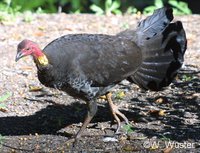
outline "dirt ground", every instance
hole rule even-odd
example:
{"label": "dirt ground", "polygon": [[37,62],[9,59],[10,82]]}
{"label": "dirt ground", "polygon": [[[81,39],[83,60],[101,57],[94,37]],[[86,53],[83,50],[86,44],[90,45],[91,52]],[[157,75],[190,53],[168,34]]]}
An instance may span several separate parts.
{"label": "dirt ground", "polygon": [[[92,152],[162,152],[166,153],[173,152],[200,152],[200,59],[200,26],[200,15],[195,15],[175,17],[175,20],[181,20],[185,28],[188,40],[188,47],[185,58],[185,64],[174,82],[170,86],[159,92],[144,91],[140,89],[135,85],[126,82],[117,86],[113,91],[113,97],[115,104],[119,105],[122,111],[128,118],[133,127],[123,125],[120,135],[115,135],[116,124],[113,120],[107,102],[101,99],[98,102],[98,113],[89,125],[81,140],[73,147],[71,138],[79,129],[86,113],[86,107],[84,102],[73,98],[62,92],[44,87],[39,82],[37,78],[35,65],[30,57],[25,58],[15,63],[16,48],[18,43],[25,38],[32,40],[40,44],[42,48],[54,39],[62,35],[76,33],[95,33],[114,34],[127,28],[134,27],[143,16],[106,16],[84,15],[75,15],[57,14],[55,15],[33,15],[33,20],[29,23],[23,21],[23,17],[18,17],[15,22],[4,23],[0,24],[0,96],[11,93],[11,96],[6,100],[2,102],[6,107],[0,110],[0,152],[4,153],[11,152],[81,152],[85,153]],[[125,93],[124,97],[121,93]]]}

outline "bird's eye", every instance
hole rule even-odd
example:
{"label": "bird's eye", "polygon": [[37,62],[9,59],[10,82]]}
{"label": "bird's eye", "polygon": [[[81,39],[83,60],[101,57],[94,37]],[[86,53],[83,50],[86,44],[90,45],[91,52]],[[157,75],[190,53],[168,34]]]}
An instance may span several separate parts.
{"label": "bird's eye", "polygon": [[30,50],[30,48],[28,48],[25,50]]}

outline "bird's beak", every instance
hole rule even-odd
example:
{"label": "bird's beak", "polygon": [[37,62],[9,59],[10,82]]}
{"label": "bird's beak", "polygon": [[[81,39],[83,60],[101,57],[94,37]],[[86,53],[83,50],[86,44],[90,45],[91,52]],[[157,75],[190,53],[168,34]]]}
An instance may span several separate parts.
{"label": "bird's beak", "polygon": [[15,60],[16,62],[21,58],[25,56],[23,52],[19,51],[16,56]]}

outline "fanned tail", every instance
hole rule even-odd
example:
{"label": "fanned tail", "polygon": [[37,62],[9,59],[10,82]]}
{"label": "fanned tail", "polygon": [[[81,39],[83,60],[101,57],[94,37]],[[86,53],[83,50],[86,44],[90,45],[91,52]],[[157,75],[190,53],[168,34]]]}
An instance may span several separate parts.
{"label": "fanned tail", "polygon": [[152,16],[147,17],[146,19],[140,22],[133,38],[133,41],[137,43],[137,44],[141,49],[143,55],[143,59],[142,63],[136,72],[136,73],[129,77],[128,80],[135,83],[141,87],[145,89],[155,90],[159,90],[163,87],[168,86],[172,81],[176,75],[178,71],[182,65],[184,60],[184,54],[187,46],[186,35],[182,23],[178,21],[174,23],[170,23],[173,19],[172,9],[168,8],[162,8],[155,11]]}

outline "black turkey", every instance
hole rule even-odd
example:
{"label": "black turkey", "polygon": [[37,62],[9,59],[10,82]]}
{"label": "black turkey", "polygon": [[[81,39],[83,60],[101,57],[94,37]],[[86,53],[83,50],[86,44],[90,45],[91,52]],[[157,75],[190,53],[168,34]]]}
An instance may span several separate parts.
{"label": "black turkey", "polygon": [[96,99],[100,96],[106,94],[113,114],[118,123],[118,130],[120,126],[120,121],[118,116],[122,117],[128,125],[128,119],[117,108],[112,102],[109,92],[111,88],[124,79],[128,79],[133,82],[146,89],[158,90],[164,86],[169,85],[182,64],[184,55],[186,48],[186,36],[181,22],[170,23],[173,19],[172,9],[168,8],[162,8],[155,11],[153,15],[140,22],[136,30],[127,30],[115,35],[91,34],[72,34],[63,36],[53,41],[42,50],[37,44],[29,40],[23,40],[18,46],[17,50],[16,61],[25,56],[32,55],[38,70],[38,77],[41,83],[48,87],[60,89],[68,93],[70,95],[85,100],[88,106],[88,112],[85,120],[81,128],[77,134],[76,138],[80,137],[83,131],[96,113],[97,109]]}

